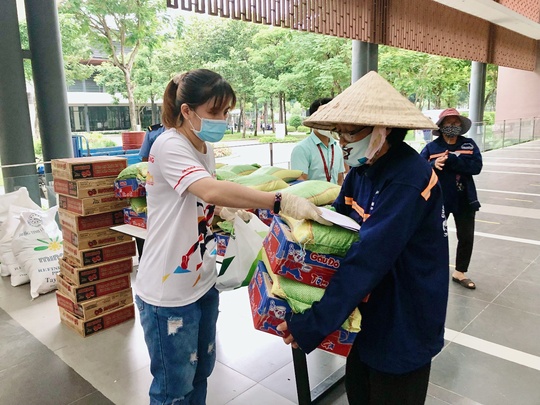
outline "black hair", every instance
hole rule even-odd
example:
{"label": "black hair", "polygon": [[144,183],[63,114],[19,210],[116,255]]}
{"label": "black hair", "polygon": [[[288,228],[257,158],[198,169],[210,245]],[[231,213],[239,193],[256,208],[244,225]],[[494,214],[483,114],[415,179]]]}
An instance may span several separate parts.
{"label": "black hair", "polygon": [[165,126],[169,128],[176,127],[182,124],[184,119],[180,109],[181,105],[185,103],[191,108],[194,109],[214,98],[214,104],[211,112],[215,112],[229,105],[234,108],[236,101],[236,95],[230,84],[219,74],[207,69],[195,69],[176,76],[170,81],[166,88],[163,99],[162,112],[162,121]]}
{"label": "black hair", "polygon": [[391,146],[396,145],[404,141],[405,138],[409,130],[405,128],[391,128],[391,132],[387,135],[386,139]]}
{"label": "black hair", "polygon": [[308,115],[310,116],[315,112],[317,111],[320,106],[328,103],[333,100],[331,99],[333,98],[321,98],[312,102],[311,106],[310,104]]}

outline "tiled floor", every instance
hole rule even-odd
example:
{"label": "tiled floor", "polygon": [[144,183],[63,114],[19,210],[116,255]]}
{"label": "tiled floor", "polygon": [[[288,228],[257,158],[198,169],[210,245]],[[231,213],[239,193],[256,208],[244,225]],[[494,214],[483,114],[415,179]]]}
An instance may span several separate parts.
{"label": "tiled floor", "polygon": [[[476,179],[482,208],[477,217],[476,242],[470,273],[478,288],[471,292],[451,282],[445,348],[433,361],[427,404],[540,405],[540,234],[540,140],[484,154],[484,170]],[[12,288],[7,277],[0,281],[0,405],[33,404],[54,405],[69,404],[92,405],[111,404],[140,405],[148,403],[147,391],[150,381],[149,362],[138,318],[85,339],[60,324],[54,294],[47,294],[31,302],[28,285]],[[218,335],[218,362],[209,384],[208,405],[284,405],[297,403],[291,351],[280,339],[253,329],[246,289],[222,293]],[[312,388],[344,364],[344,359],[319,351],[307,356]],[[320,400],[320,404],[347,404],[342,383]],[[451,258],[455,250],[455,232],[450,232]]]}

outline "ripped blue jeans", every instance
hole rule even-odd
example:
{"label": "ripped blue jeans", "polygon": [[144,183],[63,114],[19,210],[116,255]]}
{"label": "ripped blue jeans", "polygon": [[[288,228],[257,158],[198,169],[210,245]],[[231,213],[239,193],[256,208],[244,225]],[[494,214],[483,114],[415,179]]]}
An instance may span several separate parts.
{"label": "ripped blue jeans", "polygon": [[138,307],[142,326],[151,361],[150,367],[153,378],[149,392],[150,398],[150,405],[202,405],[206,404],[207,380],[214,367],[216,358],[215,343],[219,301],[219,292],[214,287],[197,301],[184,307],[161,307],[150,305],[136,296],[136,303]]}

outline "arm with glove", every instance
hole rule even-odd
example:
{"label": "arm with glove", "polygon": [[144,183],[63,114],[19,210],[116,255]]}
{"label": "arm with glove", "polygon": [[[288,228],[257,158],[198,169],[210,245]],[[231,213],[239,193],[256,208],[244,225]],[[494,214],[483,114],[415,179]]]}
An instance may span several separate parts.
{"label": "arm with glove", "polygon": [[[253,189],[232,182],[220,181],[210,178],[204,178],[195,182],[188,187],[188,191],[194,194],[207,203],[223,207],[220,211],[224,215],[219,214],[223,219],[231,219],[239,209],[256,208],[272,209],[276,214],[281,213],[299,220],[304,219],[308,219],[313,220],[325,225],[332,225],[321,217],[319,208],[306,199],[295,195],[276,192],[266,192]],[[238,214],[243,218],[243,214]]]}

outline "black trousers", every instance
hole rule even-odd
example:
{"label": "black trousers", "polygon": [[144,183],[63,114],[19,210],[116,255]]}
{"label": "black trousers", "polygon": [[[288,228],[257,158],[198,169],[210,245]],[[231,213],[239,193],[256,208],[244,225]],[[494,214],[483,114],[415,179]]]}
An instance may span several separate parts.
{"label": "black trousers", "polygon": [[364,363],[359,359],[354,346],[347,359],[346,366],[345,383],[349,405],[424,405],[427,393],[431,364],[431,362],[411,372],[404,374],[392,374],[380,372],[375,370]]}
{"label": "black trousers", "polygon": [[457,247],[455,269],[461,272],[466,273],[468,270],[472,255],[474,241],[475,219],[476,211],[466,209],[460,211],[458,214],[452,213],[455,222],[457,238],[458,242]]}

